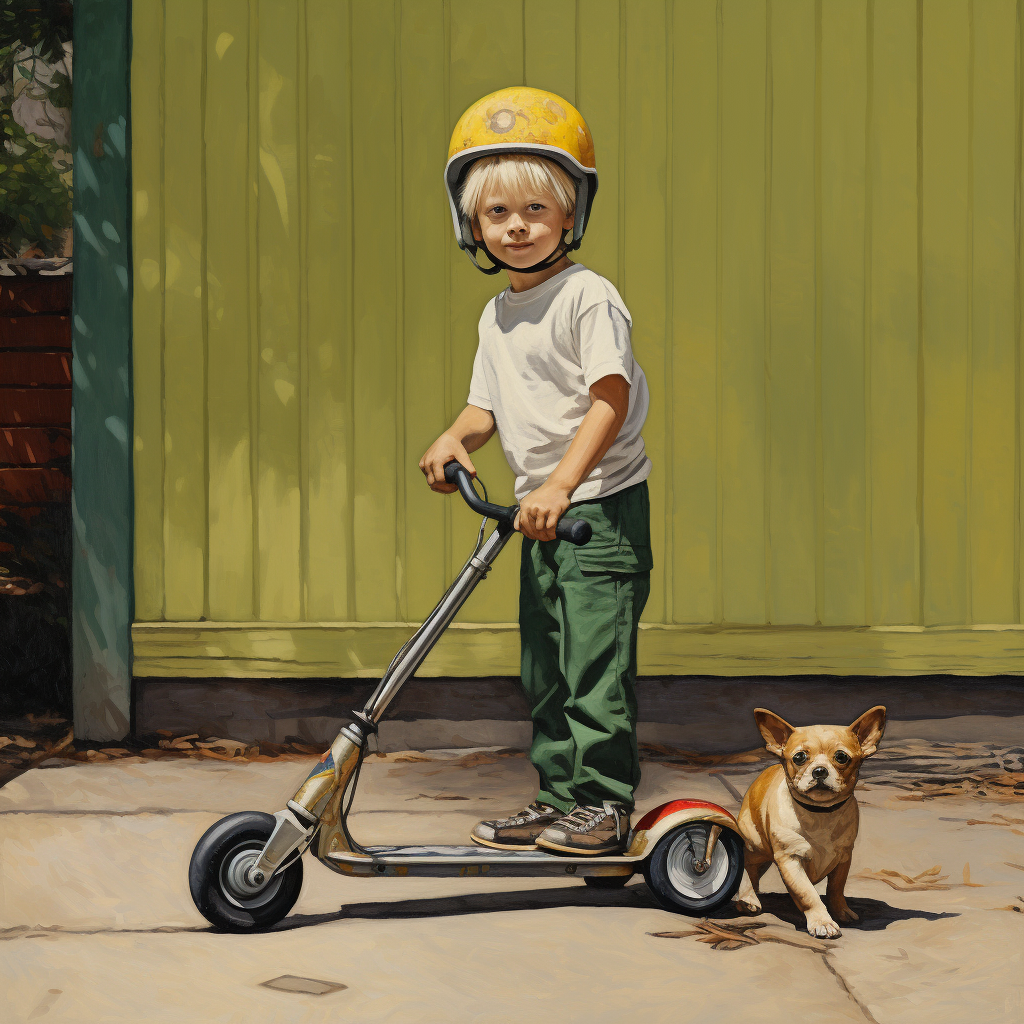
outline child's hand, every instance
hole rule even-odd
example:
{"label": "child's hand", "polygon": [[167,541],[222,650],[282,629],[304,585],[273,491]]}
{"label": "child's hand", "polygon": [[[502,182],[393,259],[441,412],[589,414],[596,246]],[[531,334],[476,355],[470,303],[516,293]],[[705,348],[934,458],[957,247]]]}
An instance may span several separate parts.
{"label": "child's hand", "polygon": [[432,490],[442,493],[451,493],[458,489],[455,484],[450,484],[445,481],[444,466],[454,458],[475,478],[477,474],[475,468],[464,446],[450,434],[444,433],[434,442],[419,462],[419,467],[426,477],[427,482]]}
{"label": "child's hand", "polygon": [[515,518],[514,528],[521,531],[527,538],[545,541],[555,539],[555,528],[559,519],[566,511],[570,503],[568,491],[561,487],[548,481],[527,495],[520,504],[520,509]]}

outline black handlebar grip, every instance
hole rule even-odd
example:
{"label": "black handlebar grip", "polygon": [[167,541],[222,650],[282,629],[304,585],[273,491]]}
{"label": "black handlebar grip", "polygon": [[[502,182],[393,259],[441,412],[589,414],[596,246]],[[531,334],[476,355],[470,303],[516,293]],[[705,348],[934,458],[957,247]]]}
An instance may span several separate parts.
{"label": "black handlebar grip", "polygon": [[591,524],[585,520],[563,516],[558,522],[555,529],[555,538],[561,540],[565,540],[577,545],[584,545],[591,539],[592,533]]}
{"label": "black handlebar grip", "polygon": [[444,471],[445,481],[450,484],[458,484],[458,472],[464,469],[457,460],[452,460],[445,464]]}

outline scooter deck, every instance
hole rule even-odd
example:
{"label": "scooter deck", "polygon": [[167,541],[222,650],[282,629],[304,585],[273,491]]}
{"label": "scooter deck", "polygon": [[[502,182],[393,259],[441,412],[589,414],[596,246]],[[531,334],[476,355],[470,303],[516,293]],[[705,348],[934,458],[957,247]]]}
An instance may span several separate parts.
{"label": "scooter deck", "polygon": [[373,846],[365,848],[367,855],[345,852],[329,853],[326,859],[330,866],[346,874],[367,877],[405,876],[414,875],[438,877],[448,876],[485,875],[490,877],[556,875],[605,876],[633,874],[642,858],[619,855],[610,857],[576,856],[539,850],[511,851],[475,846]]}

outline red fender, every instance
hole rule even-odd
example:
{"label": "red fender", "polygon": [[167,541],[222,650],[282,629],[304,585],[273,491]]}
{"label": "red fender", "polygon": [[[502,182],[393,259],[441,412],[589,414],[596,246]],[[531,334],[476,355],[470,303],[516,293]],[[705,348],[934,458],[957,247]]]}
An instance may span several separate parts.
{"label": "red fender", "polygon": [[[717,812],[731,819],[737,829],[736,821],[732,814],[717,804],[700,800],[680,799],[665,803],[647,812],[635,826],[636,831],[644,830],[649,831],[659,821],[666,816],[677,812],[697,809]],[[690,815],[690,819],[702,817],[699,815]]]}
{"label": "red fender", "polygon": [[681,799],[665,803],[646,813],[634,827],[632,841],[626,856],[641,857],[649,853],[658,840],[669,830],[686,821],[709,821],[729,829],[742,837],[737,821],[731,813],[717,804],[700,800]]}

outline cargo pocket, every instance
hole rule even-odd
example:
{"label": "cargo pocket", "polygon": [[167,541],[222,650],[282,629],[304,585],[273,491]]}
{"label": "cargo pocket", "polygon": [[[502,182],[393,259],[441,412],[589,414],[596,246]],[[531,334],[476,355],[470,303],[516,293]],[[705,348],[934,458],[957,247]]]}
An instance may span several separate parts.
{"label": "cargo pocket", "polygon": [[567,515],[584,519],[590,523],[593,531],[592,539],[584,546],[573,546],[578,569],[582,572],[621,573],[649,572],[654,566],[650,540],[650,514],[648,488],[645,480],[603,500],[582,503],[567,510]]}

